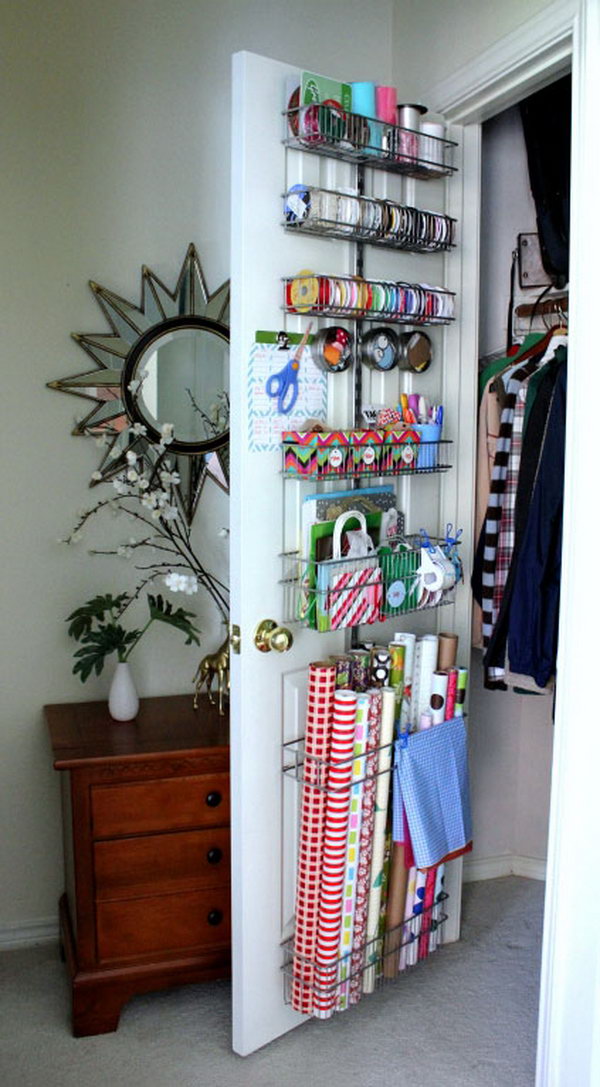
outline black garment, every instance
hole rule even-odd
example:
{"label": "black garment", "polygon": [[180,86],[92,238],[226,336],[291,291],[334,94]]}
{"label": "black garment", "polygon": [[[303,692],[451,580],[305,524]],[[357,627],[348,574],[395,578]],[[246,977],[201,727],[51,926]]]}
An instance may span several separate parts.
{"label": "black garment", "polygon": [[562,537],[567,377],[567,362],[560,364],[541,459],[516,569],[510,613],[508,643],[508,656],[511,670],[530,676],[543,688],[555,673],[558,636]]}
{"label": "black garment", "polygon": [[514,515],[514,545],[512,558],[505,585],[499,612],[493,633],[483,659],[486,668],[505,666],[506,648],[511,603],[517,563],[529,513],[532,494],[541,458],[549,415],[560,365],[565,364],[566,350],[560,346],[554,358],[547,363],[534,400],[523,437]]}
{"label": "black garment", "polygon": [[542,262],[555,287],[563,288],[569,280],[569,223],[571,116],[571,79],[570,74],[519,103],[527,152],[530,186],[536,208]]}

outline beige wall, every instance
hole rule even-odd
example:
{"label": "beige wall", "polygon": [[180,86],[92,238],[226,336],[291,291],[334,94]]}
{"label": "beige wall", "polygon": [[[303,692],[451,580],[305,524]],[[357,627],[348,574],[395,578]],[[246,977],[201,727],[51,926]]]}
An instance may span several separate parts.
{"label": "beige wall", "polygon": [[[57,782],[40,711],[44,702],[106,697],[107,675],[82,686],[71,674],[71,653],[63,618],[93,592],[127,587],[128,569],[114,560],[89,559],[85,548],[102,540],[97,529],[79,549],[68,552],[55,542],[70,528],[74,513],[88,501],[87,481],[99,458],[93,444],[68,433],[80,402],[46,390],[46,381],[84,369],[85,357],[68,336],[72,330],[101,331],[106,327],[86,284],[92,278],[137,302],[141,263],[147,264],[172,284],[189,240],[197,243],[211,288],[228,276],[230,54],[244,48],[345,78],[395,80],[403,97],[420,89],[433,73],[439,78],[543,5],[509,0],[503,4],[385,0],[278,0],[182,0],[166,6],[162,0],[59,0],[46,6],[34,0],[5,0],[0,17],[5,56],[2,71],[2,168],[0,172],[2,340],[2,531],[1,738],[0,937],[14,926],[52,920],[62,880]],[[144,695],[188,690],[198,653],[159,629],[141,646],[136,662],[138,685]],[[224,562],[225,546],[213,531],[226,521],[226,505],[214,491],[204,506],[205,529],[215,561]],[[215,646],[220,633],[208,608],[199,608],[204,650]],[[441,27],[432,45],[430,27],[437,21]]]}
{"label": "beige wall", "polygon": [[442,80],[473,60],[483,51],[502,37],[512,32],[534,15],[550,5],[545,0],[449,0],[394,0],[394,80],[399,89],[403,89],[403,101],[417,101],[427,105],[429,86]]}
{"label": "beige wall", "polygon": [[[99,527],[71,552],[55,542],[69,530],[75,512],[89,501],[87,482],[99,459],[93,442],[70,436],[71,424],[84,402],[46,390],[46,381],[87,368],[87,358],[69,337],[72,330],[108,330],[86,284],[91,278],[138,302],[142,262],[172,285],[189,241],[197,243],[211,289],[229,276],[229,129],[231,52],[244,48],[349,78],[391,78],[391,0],[358,0],[258,2],[245,0],[181,0],[168,6],[161,0],[61,0],[45,5],[33,0],[10,0],[2,5],[0,32],[5,53],[2,71],[2,168],[0,172],[2,340],[2,593],[0,755],[0,935],[12,925],[53,920],[62,879],[57,775],[53,773],[40,709],[45,702],[106,697],[108,673],[82,686],[71,674],[72,649],[63,618],[95,591],[126,589],[129,576],[126,562],[88,557],[86,548],[103,540]],[[149,694],[187,691],[199,654],[172,631],[157,630],[141,645],[134,661],[140,692]],[[201,512],[214,561],[225,562],[226,545],[214,531],[226,522],[227,506],[214,487]],[[221,632],[209,610],[199,607],[204,652],[218,644]]]}

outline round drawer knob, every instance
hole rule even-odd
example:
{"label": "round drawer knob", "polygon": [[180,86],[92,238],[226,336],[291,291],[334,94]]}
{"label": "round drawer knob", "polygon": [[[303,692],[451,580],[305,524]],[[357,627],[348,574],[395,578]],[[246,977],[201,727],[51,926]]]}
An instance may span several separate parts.
{"label": "round drawer knob", "polygon": [[222,850],[218,847],[213,847],[208,850],[207,855],[207,859],[210,865],[214,865],[218,864],[222,859],[223,855]]}
{"label": "round drawer knob", "polygon": [[223,919],[223,912],[219,909],[214,909],[209,912],[207,919],[208,923],[212,926],[216,926],[220,924]]}
{"label": "round drawer knob", "polygon": [[221,803],[222,799],[222,794],[218,791],[211,791],[206,797],[206,804],[211,807],[217,807]]}

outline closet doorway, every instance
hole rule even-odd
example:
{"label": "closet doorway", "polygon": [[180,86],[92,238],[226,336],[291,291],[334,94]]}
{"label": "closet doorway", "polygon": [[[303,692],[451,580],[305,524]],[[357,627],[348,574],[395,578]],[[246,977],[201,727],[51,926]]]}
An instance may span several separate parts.
{"label": "closet doorway", "polygon": [[[464,128],[466,149],[464,170],[467,199],[464,215],[479,207],[481,123],[568,72],[572,56],[573,84],[573,129],[571,183],[572,211],[569,328],[569,398],[567,415],[565,509],[562,572],[562,600],[559,640],[559,681],[557,685],[538,1043],[537,1085],[598,1082],[600,1050],[595,1034],[600,1013],[600,993],[597,986],[599,943],[584,921],[576,922],[582,902],[578,889],[583,871],[591,877],[586,892],[594,902],[600,887],[600,873],[589,870],[589,858],[597,853],[598,793],[595,768],[600,757],[600,737],[588,710],[595,700],[594,618],[600,593],[587,576],[585,530],[589,519],[590,497],[598,491],[594,468],[593,429],[579,426],[600,393],[600,378],[594,359],[595,318],[594,271],[600,239],[594,187],[600,152],[594,105],[600,95],[600,12],[596,3],[584,0],[579,4],[554,4],[478,58],[474,63],[434,89],[434,106]],[[479,281],[467,275],[464,299],[477,320]],[[478,247],[476,232],[467,239],[472,248]]]}

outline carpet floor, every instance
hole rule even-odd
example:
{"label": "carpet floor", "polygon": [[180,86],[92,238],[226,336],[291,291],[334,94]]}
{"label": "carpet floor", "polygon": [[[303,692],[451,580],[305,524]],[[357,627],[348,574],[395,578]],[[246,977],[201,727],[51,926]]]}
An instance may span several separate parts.
{"label": "carpet floor", "polygon": [[312,1087],[372,1087],[533,1087],[535,1054],[544,884],[531,880],[508,877],[464,886],[463,937],[345,1013],[325,1022],[311,1020],[248,1058],[238,1058],[230,1049],[230,984],[221,981],[137,997],[124,1007],[117,1033],[92,1038],[72,1039],[69,1024],[69,996],[64,968],[54,944],[0,954],[0,1081],[7,1087]]}

